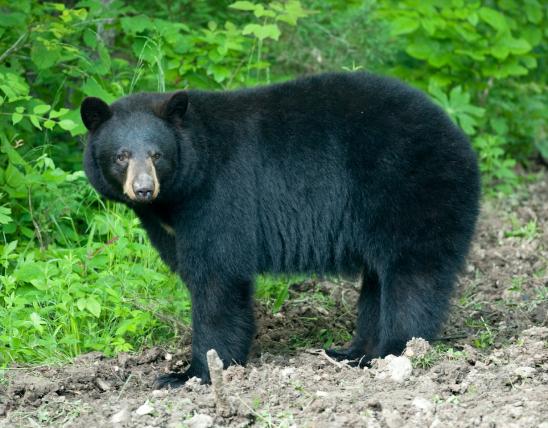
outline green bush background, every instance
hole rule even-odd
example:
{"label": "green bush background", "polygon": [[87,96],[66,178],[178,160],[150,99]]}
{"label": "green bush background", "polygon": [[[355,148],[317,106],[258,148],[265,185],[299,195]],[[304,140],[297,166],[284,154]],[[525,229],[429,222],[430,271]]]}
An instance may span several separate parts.
{"label": "green bush background", "polygon": [[[181,323],[188,323],[190,302],[185,289],[160,261],[132,213],[123,207],[101,200],[88,184],[81,169],[84,129],[79,118],[79,104],[85,96],[98,96],[109,102],[124,95],[143,90],[165,91],[187,87],[220,90],[286,80],[302,74],[333,70],[365,70],[396,76],[429,93],[468,134],[479,154],[486,195],[506,195],[518,186],[524,174],[516,174],[517,168],[527,171],[536,160],[548,158],[546,135],[546,5],[536,0],[439,0],[352,0],[297,0],[267,2],[195,0],[149,1],[90,0],[55,3],[19,0],[0,2],[0,320],[0,365],[16,362],[40,362],[64,359],[95,349],[110,355],[173,339],[181,334]],[[260,278],[258,286],[259,298],[272,299],[275,311],[287,296],[287,279]]]}

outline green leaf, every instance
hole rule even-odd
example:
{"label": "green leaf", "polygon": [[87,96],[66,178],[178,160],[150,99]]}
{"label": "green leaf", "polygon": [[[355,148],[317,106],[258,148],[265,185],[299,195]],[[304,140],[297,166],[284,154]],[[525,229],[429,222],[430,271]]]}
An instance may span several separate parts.
{"label": "green leaf", "polygon": [[66,108],[62,108],[58,111],[54,110],[53,109],[50,113],[49,117],[52,119],[58,118],[64,115],[70,111]]}
{"label": "green leaf", "polygon": [[41,125],[39,121],[39,118],[35,115],[29,115],[29,118],[31,122],[36,128],[40,130],[42,129]]}
{"label": "green leaf", "polygon": [[93,296],[89,296],[86,300],[86,309],[93,315],[97,318],[100,316],[101,310],[101,306],[99,302]]}
{"label": "green leaf", "polygon": [[510,52],[508,47],[503,43],[499,43],[491,48],[491,53],[493,57],[503,60],[507,58]]}
{"label": "green leaf", "polygon": [[436,30],[435,21],[430,19],[421,19],[420,21],[421,25],[429,35],[433,35],[434,34]]}
{"label": "green leaf", "polygon": [[59,122],[59,126],[64,130],[70,131],[76,127],[76,123],[69,119],[64,119]]}
{"label": "green leaf", "polygon": [[485,7],[479,8],[479,15],[481,19],[492,27],[499,32],[503,32],[508,31],[508,26],[505,17],[499,12],[491,8]]}
{"label": "green leaf", "polygon": [[36,263],[29,263],[19,266],[14,272],[14,277],[19,281],[31,283],[33,281],[42,278],[44,275],[44,273],[40,267],[40,265]]}
{"label": "green leaf", "polygon": [[44,330],[42,324],[46,323],[42,320],[42,319],[38,313],[34,312],[32,312],[30,316],[30,319],[33,326],[36,329],[41,333]]}
{"label": "green leaf", "polygon": [[526,53],[530,51],[532,47],[525,39],[509,37],[504,39],[507,46],[511,53],[517,55],[521,55]]}
{"label": "green leaf", "polygon": [[110,69],[111,65],[111,60],[109,52],[105,45],[101,43],[98,48],[99,56],[99,61],[96,63],[95,72],[100,75],[103,75],[108,73]]}
{"label": "green leaf", "polygon": [[46,47],[40,43],[34,43],[31,49],[31,59],[38,69],[41,70],[47,69],[57,63],[61,56],[60,51],[57,47]]}
{"label": "green leaf", "polygon": [[81,88],[82,92],[87,96],[92,96],[100,98],[106,102],[111,103],[115,101],[116,97],[111,94],[106,90],[94,79],[90,77]]}
{"label": "green leaf", "polygon": [[431,47],[425,43],[415,42],[407,46],[406,51],[410,56],[419,59],[424,60],[428,58],[432,51]]}
{"label": "green leaf", "polygon": [[21,121],[23,117],[23,115],[19,113],[13,113],[12,116],[12,124],[15,125]]}
{"label": "green leaf", "polygon": [[147,30],[155,29],[154,22],[148,17],[144,15],[140,15],[132,17],[125,17],[121,19],[122,28],[126,33],[133,34],[141,33]]}
{"label": "green leaf", "polygon": [[12,217],[11,216],[11,208],[3,206],[0,206],[0,224],[3,225],[7,224],[13,221]]}
{"label": "green leaf", "polygon": [[411,33],[415,31],[419,26],[419,20],[407,17],[400,17],[395,19],[395,20],[391,22],[391,26],[390,35],[395,36]]}
{"label": "green leaf", "polygon": [[248,24],[243,28],[242,34],[246,35],[251,34],[255,35],[261,41],[267,38],[271,38],[277,41],[281,33],[277,25],[275,24],[260,25],[256,24]]}
{"label": "green leaf", "polygon": [[[7,13],[3,11],[0,15],[0,27],[5,27],[12,28],[16,26],[21,26],[25,24],[26,17],[25,14],[16,12],[12,13]],[[11,8],[8,2],[8,10]]]}
{"label": "green leaf", "polygon": [[49,111],[51,107],[50,105],[42,104],[43,105],[38,105],[33,108],[33,112],[38,115],[42,115]]}
{"label": "green leaf", "polygon": [[229,7],[234,9],[248,11],[254,11],[257,7],[256,5],[251,2],[247,1],[236,1],[236,2],[229,5]]}
{"label": "green leaf", "polygon": [[266,10],[263,5],[259,4],[258,4],[256,9],[254,11],[254,15],[259,18],[264,17],[268,17],[272,18],[276,16],[275,12],[270,10]]}
{"label": "green leaf", "polygon": [[535,24],[539,24],[542,19],[542,10],[541,6],[538,1],[534,0],[525,0],[525,10],[528,20]]}
{"label": "green leaf", "polygon": [[89,47],[93,49],[97,48],[96,47],[98,42],[97,37],[97,33],[88,28],[87,27],[84,31],[83,36],[84,43]]}
{"label": "green leaf", "polygon": [[45,128],[50,130],[54,128],[56,123],[56,122],[50,119],[47,119],[43,124],[43,125]]}
{"label": "green leaf", "polygon": [[476,13],[472,13],[467,16],[467,18],[468,22],[475,27],[477,24],[479,20],[478,16]]}

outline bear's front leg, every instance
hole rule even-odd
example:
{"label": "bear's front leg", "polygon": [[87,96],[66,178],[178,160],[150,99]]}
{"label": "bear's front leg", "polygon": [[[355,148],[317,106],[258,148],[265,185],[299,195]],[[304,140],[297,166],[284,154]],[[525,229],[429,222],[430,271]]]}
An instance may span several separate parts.
{"label": "bear's front leg", "polygon": [[192,377],[198,377],[205,383],[209,383],[210,379],[206,356],[208,350],[215,349],[222,360],[225,368],[231,364],[245,364],[255,331],[252,298],[252,280],[229,280],[217,278],[201,284],[187,283],[191,293],[192,305],[192,360],[189,368],[184,373],[172,373],[160,376],[157,381],[158,387],[179,387]]}

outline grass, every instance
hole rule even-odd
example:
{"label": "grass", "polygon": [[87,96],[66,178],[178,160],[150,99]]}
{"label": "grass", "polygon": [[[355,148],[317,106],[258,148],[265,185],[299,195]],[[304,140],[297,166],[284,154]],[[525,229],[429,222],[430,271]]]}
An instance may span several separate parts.
{"label": "grass", "polygon": [[531,220],[524,224],[521,223],[514,213],[510,218],[511,226],[512,226],[511,230],[505,232],[504,235],[506,237],[512,237],[523,238],[529,241],[533,240],[537,237],[539,232],[537,222],[536,220]]}
{"label": "grass", "polygon": [[445,344],[436,344],[424,355],[411,358],[413,367],[417,368],[428,369],[434,366],[438,362],[443,359],[456,360],[460,359],[465,357],[465,352],[457,350]]}
{"label": "grass", "polygon": [[[156,314],[167,313],[188,322],[190,310],[188,294],[177,278],[169,272],[150,245],[136,218],[125,207],[108,203],[100,210],[88,211],[89,221],[83,238],[69,239],[64,246],[53,245],[40,249],[11,242],[2,247],[4,273],[1,277],[0,299],[0,316],[3,321],[0,327],[0,362],[4,365],[14,361],[33,363],[67,360],[83,352],[99,350],[110,356],[120,351],[136,350],[146,345],[172,339],[175,329],[160,320]],[[65,219],[59,227],[75,222]]]}

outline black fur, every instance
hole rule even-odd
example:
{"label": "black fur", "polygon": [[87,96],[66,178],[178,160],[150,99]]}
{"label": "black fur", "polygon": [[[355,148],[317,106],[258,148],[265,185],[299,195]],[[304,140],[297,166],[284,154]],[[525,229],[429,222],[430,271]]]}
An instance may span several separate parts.
{"label": "black fur", "polygon": [[[90,133],[84,167],[92,184],[103,195],[132,205],[164,261],[183,278],[192,295],[193,340],[192,363],[187,373],[161,378],[160,384],[177,386],[193,375],[209,380],[205,356],[208,349],[215,348],[225,363],[245,363],[255,329],[252,309],[253,279],[258,272],[362,273],[362,291],[359,299],[357,329],[350,349],[330,353],[339,358],[368,360],[391,353],[399,354],[410,337],[434,338],[447,312],[451,291],[470,244],[478,211],[480,188],[476,157],[467,139],[439,107],[420,92],[397,81],[362,73],[323,74],[281,84],[229,92],[190,91],[170,101],[171,94],[137,94],[119,100],[111,106],[112,116]],[[158,167],[161,186],[159,197],[151,204],[136,205],[121,195],[120,180],[108,161],[122,146],[141,151],[152,147],[168,154]],[[171,225],[177,237],[167,234],[161,223]],[[97,117],[83,110],[84,117]]]}

